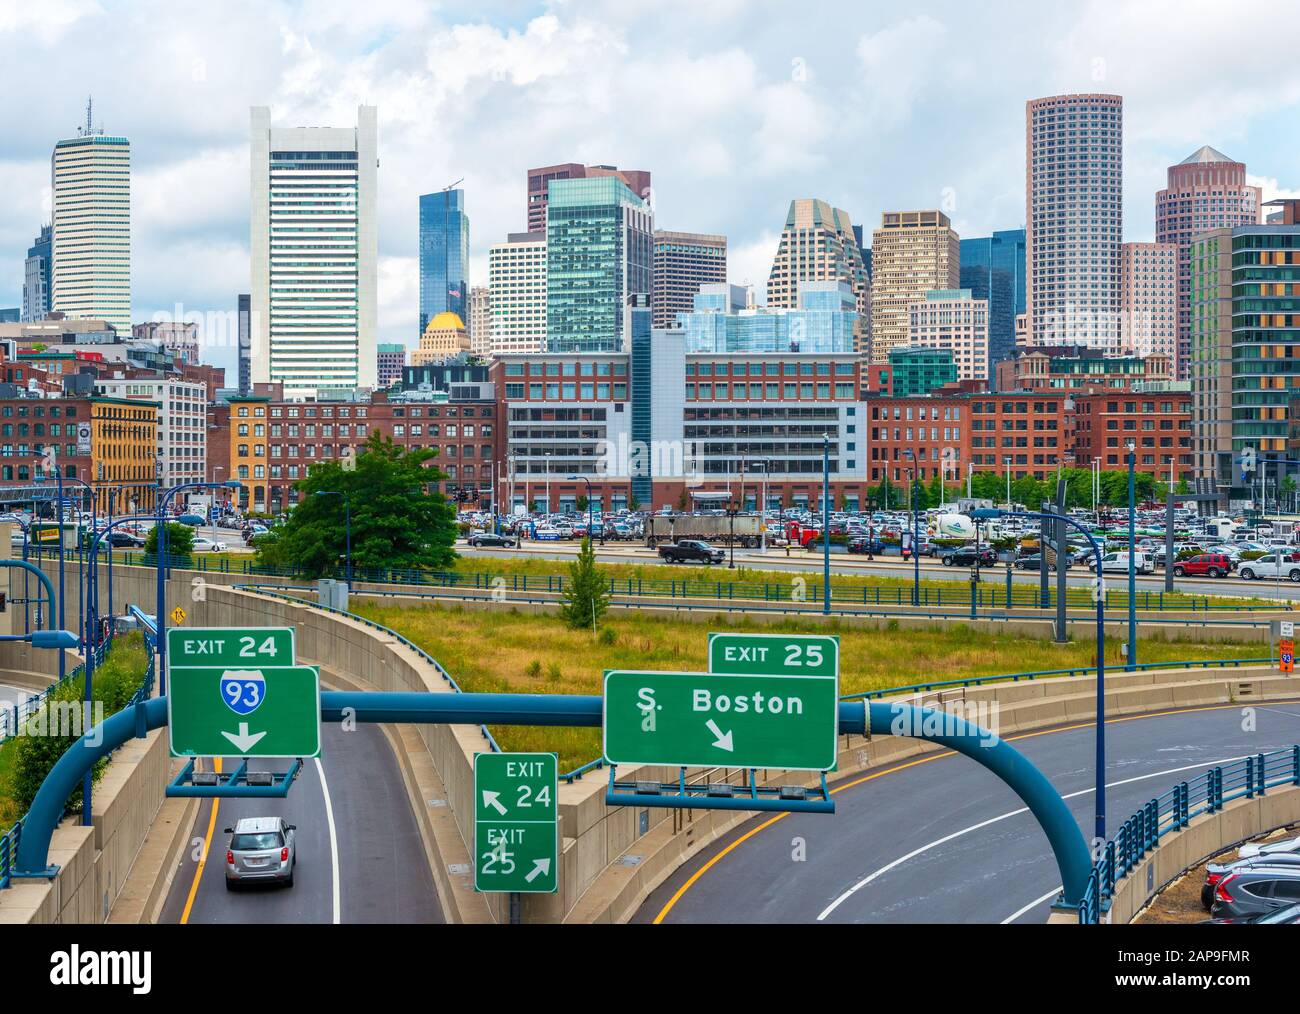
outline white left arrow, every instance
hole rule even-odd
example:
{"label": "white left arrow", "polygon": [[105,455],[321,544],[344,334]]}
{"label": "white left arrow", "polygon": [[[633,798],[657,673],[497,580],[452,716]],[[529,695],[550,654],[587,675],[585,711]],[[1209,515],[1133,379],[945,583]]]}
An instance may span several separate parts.
{"label": "white left arrow", "polygon": [[734,751],[732,735],[732,731],[728,730],[725,735],[713,719],[709,719],[706,724],[707,728],[715,737],[715,741],[712,745],[723,750],[730,752]]}
{"label": "white left arrow", "polygon": [[499,802],[499,793],[493,791],[483,790],[483,802],[484,806],[491,807],[498,811],[499,814],[504,815],[507,813],[507,808]]}
{"label": "white left arrow", "polygon": [[525,882],[530,883],[540,875],[549,875],[549,871],[551,866],[551,858],[534,860],[533,868],[525,877]]}
{"label": "white left arrow", "polygon": [[266,731],[250,734],[247,722],[240,722],[238,734],[222,731],[222,735],[229,740],[242,753],[248,751],[266,735]]}

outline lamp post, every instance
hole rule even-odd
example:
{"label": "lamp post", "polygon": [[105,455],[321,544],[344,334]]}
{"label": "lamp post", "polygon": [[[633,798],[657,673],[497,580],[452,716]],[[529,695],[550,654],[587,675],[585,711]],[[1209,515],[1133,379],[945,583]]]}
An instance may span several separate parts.
{"label": "lamp post", "polygon": [[917,502],[918,460],[915,451],[910,447],[904,449],[904,454],[913,464],[908,471],[909,477],[909,493],[908,500],[913,520],[913,528],[911,542],[911,548],[914,565],[914,581],[912,601],[913,606],[920,606],[919,532],[919,516],[917,508]]}
{"label": "lamp post", "polygon": [[351,542],[350,525],[350,500],[347,494],[341,491],[318,491],[313,495],[320,496],[339,495],[344,502],[345,512],[345,582],[350,594],[352,583]]}
{"label": "lamp post", "polygon": [[[1127,444],[1128,458],[1128,533],[1129,537],[1128,552],[1128,640],[1125,667],[1127,671],[1134,671],[1136,667],[1136,605],[1135,586],[1136,558],[1135,534],[1135,443],[1130,440]],[[1100,573],[1100,563],[1098,569]]]}
{"label": "lamp post", "polygon": [[[1095,634],[1097,666],[1096,713],[1095,795],[1096,799],[1095,836],[1098,841],[1106,840],[1105,791],[1105,638],[1104,595],[1099,587],[1093,591],[1096,607],[1096,629]],[[1080,531],[1089,542],[1095,559],[1100,561],[1102,555],[1095,537],[1088,528],[1069,515],[1049,515],[1039,512],[1004,511],[994,508],[980,508],[971,512],[972,521],[1005,517],[1016,517],[1067,522]]]}
{"label": "lamp post", "polygon": [[157,535],[155,540],[156,570],[156,610],[155,625],[156,637],[155,648],[158,657],[159,695],[166,694],[166,624],[165,601],[166,512],[171,499],[176,493],[190,489],[240,489],[243,485],[237,480],[231,479],[221,483],[198,482],[181,484],[163,491],[159,483],[159,494],[157,498],[155,523],[157,527]]}
{"label": "lamp post", "polygon": [[829,433],[823,433],[823,490],[822,494],[823,522],[823,614],[829,615],[831,611],[830,570],[830,534],[829,530],[830,516],[829,475]]}
{"label": "lamp post", "polygon": [[[589,477],[578,475],[569,475],[567,481],[582,481],[586,484],[588,504],[588,538],[594,542],[594,503],[592,493],[592,485]],[[601,542],[601,546],[605,546],[604,527],[602,523]]]}

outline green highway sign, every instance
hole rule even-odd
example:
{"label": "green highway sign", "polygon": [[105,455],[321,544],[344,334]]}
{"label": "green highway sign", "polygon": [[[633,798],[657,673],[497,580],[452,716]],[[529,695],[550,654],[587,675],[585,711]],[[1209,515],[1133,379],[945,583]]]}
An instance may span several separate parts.
{"label": "green highway sign", "polygon": [[480,753],[475,756],[474,775],[475,824],[474,837],[475,890],[485,892],[554,893],[558,888],[558,756],[550,753]]}
{"label": "green highway sign", "polygon": [[168,628],[166,632],[169,669],[173,666],[223,666],[253,668],[265,666],[293,666],[295,662],[294,630],[290,627],[247,628]]}
{"label": "green highway sign", "polygon": [[320,755],[320,702],[318,669],[311,666],[284,665],[272,666],[245,663],[231,666],[169,666],[168,721],[172,756],[237,756],[255,758],[306,758]]}
{"label": "green highway sign", "polygon": [[660,764],[674,766],[727,766],[822,771],[832,769],[836,764],[838,724],[838,679],[836,675],[791,676],[756,674],[606,671],[603,704],[604,755],[611,764]]}
{"label": "green highway sign", "polygon": [[805,675],[839,677],[839,636],[812,635],[709,633],[708,646],[709,672],[714,673],[784,675]]}

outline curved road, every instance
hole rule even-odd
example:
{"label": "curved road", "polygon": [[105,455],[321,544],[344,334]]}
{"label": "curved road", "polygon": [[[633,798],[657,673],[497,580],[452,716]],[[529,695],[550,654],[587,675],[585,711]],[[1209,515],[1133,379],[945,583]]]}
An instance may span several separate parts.
{"label": "curved road", "polygon": [[[385,735],[379,727],[365,723],[346,733],[337,723],[323,723],[320,761],[307,761],[285,799],[225,799],[201,802],[191,837],[191,845],[175,877],[160,921],[167,923],[430,923],[443,921],[423,846],[402,778]],[[298,861],[293,888],[258,886],[231,892],[224,885],[224,857],[229,836],[222,832],[242,817],[281,815],[297,828]],[[253,761],[252,768],[284,770],[286,761]],[[203,841],[211,841],[201,870],[197,861]],[[229,771],[238,761],[225,757],[222,769]]]}
{"label": "curved road", "polygon": [[[911,759],[853,776],[834,786],[837,814],[784,814],[756,817],[698,854],[646,900],[633,922],[727,923],[873,922],[954,923],[1044,922],[1060,885],[1059,873],[1042,830],[1010,789],[986,769],[952,753]],[[1255,705],[1256,731],[1243,731],[1243,705],[1218,706],[1108,720],[1107,806],[1109,834],[1146,801],[1221,761],[1284,748],[1300,741],[1300,703],[1272,702]],[[1093,826],[1093,724],[1082,724],[1008,737],[1063,793],[1087,839]]]}

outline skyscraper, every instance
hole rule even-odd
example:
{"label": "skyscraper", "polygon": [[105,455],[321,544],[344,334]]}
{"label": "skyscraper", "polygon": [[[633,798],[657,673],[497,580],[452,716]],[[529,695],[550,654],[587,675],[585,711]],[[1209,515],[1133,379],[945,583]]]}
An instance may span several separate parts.
{"label": "skyscraper", "polygon": [[1029,344],[1079,344],[1119,352],[1120,284],[1122,228],[1122,97],[1103,94],[1070,94],[1030,100],[1026,106],[1026,272],[1029,282],[1026,301]]}
{"label": "skyscraper", "polygon": [[107,135],[91,126],[89,108],[86,125],[76,137],[56,142],[51,161],[53,198],[50,308],[72,318],[104,319],[125,336],[131,326],[130,203],[131,199],[130,143],[126,137]]}
{"label": "skyscraper", "polygon": [[1178,246],[1168,243],[1145,243],[1129,242],[1122,244],[1121,263],[1121,318],[1120,345],[1123,350],[1139,356],[1161,354],[1168,357],[1171,365],[1176,362],[1178,341],[1177,324]]}
{"label": "skyscraper", "polygon": [[651,191],[651,175],[649,171],[635,170],[620,170],[613,166],[603,165],[585,166],[580,163],[567,163],[530,169],[527,176],[527,231],[545,233],[547,226],[547,210],[550,181],[557,180],[612,177],[620,180],[637,196],[648,203]]}
{"label": "skyscraper", "polygon": [[251,294],[238,294],[237,299],[238,384],[238,392],[240,396],[248,396],[252,391],[251,346]]}
{"label": "skyscraper", "polygon": [[692,312],[694,298],[704,284],[725,283],[727,270],[727,242],[725,236],[674,232],[657,230],[654,235],[653,291],[651,301],[653,328],[662,329],[676,326],[677,314]]}
{"label": "skyscraper", "polygon": [[489,250],[489,280],[491,323],[491,349],[493,353],[539,352],[545,350],[547,327],[547,246],[545,232],[509,234],[506,243],[492,245]]}
{"label": "skyscraper", "polygon": [[491,323],[491,294],[489,286],[475,286],[470,289],[468,327],[471,353],[475,355],[487,356],[491,354],[492,348]]}
{"label": "skyscraper", "polygon": [[1015,323],[1017,315],[1025,313],[1026,284],[1025,229],[996,231],[989,237],[960,239],[960,288],[970,289],[973,298],[987,300],[988,306],[989,370],[992,377],[997,363],[1015,358]]}
{"label": "skyscraper", "polygon": [[400,343],[378,343],[377,348],[377,383],[379,387],[386,388],[401,381],[403,376],[403,369],[406,364],[406,357],[407,347]]}
{"label": "skyscraper", "polygon": [[1176,361],[1176,377],[1185,380],[1191,351],[1189,245],[1196,236],[1217,229],[1260,223],[1262,190],[1246,183],[1246,166],[1207,145],[1167,169],[1167,187],[1156,194],[1156,242],[1178,245],[1178,351]]}
{"label": "skyscraper", "polygon": [[890,350],[907,346],[909,341],[910,305],[926,300],[926,293],[932,290],[955,290],[960,288],[960,251],[959,238],[946,215],[936,210],[883,212],[880,227],[874,231],[872,245],[871,362],[888,362]]}
{"label": "skyscraper", "polygon": [[25,321],[38,321],[44,319],[51,309],[50,301],[51,289],[52,226],[43,226],[40,233],[29,250],[25,261],[23,299],[21,319]]}
{"label": "skyscraper", "polygon": [[772,308],[796,308],[801,281],[846,281],[854,292],[860,314],[867,312],[869,296],[869,276],[849,214],[818,199],[796,199],[791,202],[767,285],[767,305]]}
{"label": "skyscraper", "polygon": [[419,327],[422,335],[430,319],[441,313],[450,312],[464,319],[468,317],[468,298],[469,221],[464,208],[463,190],[453,189],[422,195],[419,200]]}
{"label": "skyscraper", "polygon": [[974,298],[969,289],[928,291],[923,300],[913,302],[909,308],[909,334],[908,347],[934,349],[950,352],[960,380],[987,380],[992,376],[989,363],[988,305],[986,300]]}
{"label": "skyscraper", "polygon": [[653,217],[649,206],[618,178],[606,177],[554,180],[549,185],[547,231],[547,350],[555,352],[590,351],[618,351],[624,349],[624,308],[628,296],[651,293]]}
{"label": "skyscraper", "polygon": [[281,382],[288,399],[313,395],[318,391],[374,386],[376,377],[377,171],[377,109],[372,106],[360,106],[355,128],[272,128],[269,107],[251,108],[251,356],[254,383]]}

